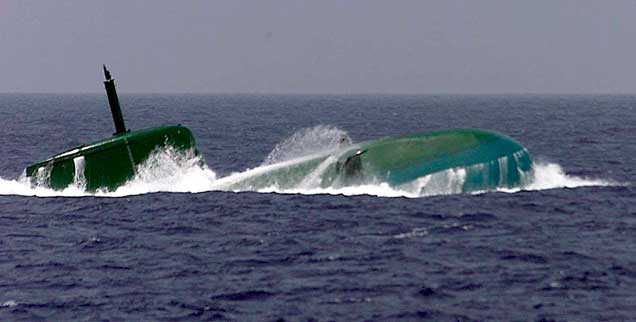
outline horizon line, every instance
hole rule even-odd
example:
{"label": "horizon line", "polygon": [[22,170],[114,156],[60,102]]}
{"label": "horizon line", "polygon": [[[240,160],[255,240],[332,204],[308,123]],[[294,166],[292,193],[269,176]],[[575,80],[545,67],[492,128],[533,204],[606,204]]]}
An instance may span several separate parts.
{"label": "horizon line", "polygon": [[[616,92],[591,92],[587,93],[577,92],[573,93],[563,92],[516,92],[484,93],[459,92],[435,93],[383,92],[370,92],[336,93],[320,92],[312,93],[258,92],[201,92],[195,91],[189,92],[185,91],[169,92],[141,91],[122,91],[117,94],[130,95],[203,95],[236,96],[636,96],[636,93]],[[0,95],[103,95],[103,92],[93,91],[80,92],[64,91],[8,91],[4,92],[0,92]]]}

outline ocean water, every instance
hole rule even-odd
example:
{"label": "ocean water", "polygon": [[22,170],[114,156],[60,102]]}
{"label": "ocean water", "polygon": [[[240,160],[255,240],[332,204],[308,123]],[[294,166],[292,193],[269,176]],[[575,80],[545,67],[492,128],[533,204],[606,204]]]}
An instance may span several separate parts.
{"label": "ocean water", "polygon": [[[387,96],[119,95],[128,127],[134,130],[160,125],[183,124],[192,130],[207,166],[201,168],[195,160],[182,159],[167,151],[157,154],[141,169],[140,176],[115,192],[87,193],[77,186],[61,192],[28,186],[21,177],[25,166],[74,146],[109,136],[114,130],[104,94],[0,94],[0,321],[172,321],[177,320],[264,321],[636,321],[636,143],[636,96]],[[347,135],[354,143],[387,136],[451,128],[482,128],[505,133],[525,145],[537,164],[532,180],[519,189],[463,194],[436,186],[421,194],[391,188],[382,184],[336,189],[311,187],[283,190],[272,187],[258,191],[227,191],[221,183],[238,175],[330,147],[334,138]]]}

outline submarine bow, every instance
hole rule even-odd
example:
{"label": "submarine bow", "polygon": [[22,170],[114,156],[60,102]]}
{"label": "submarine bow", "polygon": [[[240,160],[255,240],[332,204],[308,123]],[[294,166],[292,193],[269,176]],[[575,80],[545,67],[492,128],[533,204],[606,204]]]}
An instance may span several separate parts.
{"label": "submarine bow", "polygon": [[343,147],[329,152],[305,157],[287,162],[265,166],[219,180],[218,185],[224,189],[235,190],[258,190],[272,188],[283,190],[291,190],[301,188],[336,188],[359,185],[385,183],[397,189],[405,189],[419,194],[430,185],[455,185],[444,190],[456,192],[484,191],[502,187],[507,188],[517,187],[525,183],[533,168],[532,160],[527,150],[512,138],[495,132],[472,129],[456,129],[419,133],[397,137],[391,137]]}

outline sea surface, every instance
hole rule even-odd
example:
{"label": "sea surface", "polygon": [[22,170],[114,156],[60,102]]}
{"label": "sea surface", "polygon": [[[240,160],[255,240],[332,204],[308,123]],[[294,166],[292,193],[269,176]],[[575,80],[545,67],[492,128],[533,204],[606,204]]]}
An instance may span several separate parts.
{"label": "sea surface", "polygon": [[[77,186],[60,192],[31,186],[23,179],[23,169],[30,164],[80,144],[110,136],[114,130],[105,94],[0,94],[0,321],[610,321],[635,321],[636,313],[636,96],[443,96],[119,95],[128,127],[134,130],[160,125],[183,124],[193,131],[206,166],[161,154],[136,178],[116,192],[87,193]],[[462,194],[440,189],[417,195],[380,184],[346,188],[267,189],[259,191],[228,191],[214,183],[221,178],[322,149],[335,137],[345,135],[355,142],[408,133],[450,128],[481,128],[505,133],[523,144],[535,160],[534,178],[521,188]]]}

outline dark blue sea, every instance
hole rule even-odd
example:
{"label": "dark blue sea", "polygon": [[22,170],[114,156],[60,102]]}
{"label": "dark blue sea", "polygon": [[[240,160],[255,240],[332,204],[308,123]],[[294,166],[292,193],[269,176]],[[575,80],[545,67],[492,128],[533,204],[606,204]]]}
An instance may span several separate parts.
{"label": "dark blue sea", "polygon": [[[636,321],[636,96],[385,96],[119,95],[128,128],[135,130],[159,125],[182,124],[192,129],[207,167],[160,158],[147,174],[114,192],[87,193],[76,187],[62,192],[29,186],[21,176],[26,165],[78,145],[110,136],[114,130],[105,94],[0,94],[0,321],[553,321]],[[248,191],[223,191],[214,181],[258,167],[276,157],[319,148],[326,138],[345,133],[354,143],[394,135],[450,128],[476,128],[492,130],[511,136],[526,147],[536,163],[533,181],[520,188],[467,194],[441,190],[415,196],[380,184],[342,189],[312,189]]]}

